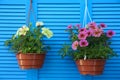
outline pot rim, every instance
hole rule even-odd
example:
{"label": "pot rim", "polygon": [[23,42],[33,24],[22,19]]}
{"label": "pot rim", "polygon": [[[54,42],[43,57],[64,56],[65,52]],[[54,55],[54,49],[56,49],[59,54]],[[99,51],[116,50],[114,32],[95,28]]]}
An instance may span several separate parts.
{"label": "pot rim", "polygon": [[[108,60],[106,59],[86,59],[87,60]],[[77,60],[75,61],[83,60],[85,59],[77,59],[79,60]]]}
{"label": "pot rim", "polygon": [[45,55],[46,53],[47,52],[41,53],[26,53],[18,52],[17,55],[20,54],[24,54],[35,55],[41,55],[39,54],[43,55],[41,54]]}

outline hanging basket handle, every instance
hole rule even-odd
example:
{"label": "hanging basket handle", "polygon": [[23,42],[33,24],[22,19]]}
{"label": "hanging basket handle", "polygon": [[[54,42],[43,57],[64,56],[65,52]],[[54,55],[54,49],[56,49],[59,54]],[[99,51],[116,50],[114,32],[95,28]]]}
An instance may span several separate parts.
{"label": "hanging basket handle", "polygon": [[32,11],[34,17],[35,23],[37,21],[36,14],[35,16],[34,10],[32,4],[33,4],[33,0],[30,0],[30,4],[28,14],[27,21],[26,22],[27,26],[29,26],[30,20],[31,15],[30,15]]}
{"label": "hanging basket handle", "polygon": [[88,18],[90,19],[90,22],[92,22],[92,19],[89,12],[88,7],[88,2],[89,1],[85,0],[85,5],[84,16],[82,25],[84,28],[87,22],[87,16],[88,14]]}

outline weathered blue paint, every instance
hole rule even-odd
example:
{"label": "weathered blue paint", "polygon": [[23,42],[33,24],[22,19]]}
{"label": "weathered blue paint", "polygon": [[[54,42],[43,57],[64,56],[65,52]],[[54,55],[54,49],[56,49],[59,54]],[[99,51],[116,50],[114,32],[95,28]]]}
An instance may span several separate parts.
{"label": "weathered blue paint", "polygon": [[[44,38],[46,45],[50,45],[52,49],[48,52],[45,60],[45,64],[44,64],[42,69],[37,69],[21,70],[18,68],[17,61],[13,52],[9,51],[7,47],[4,46],[4,41],[10,38],[12,34],[14,34],[19,27],[26,23],[26,19],[28,14],[29,4],[29,0],[0,0],[0,80],[119,80],[120,76],[120,57],[118,56],[117,58],[115,57],[109,60],[107,60],[107,62],[105,66],[105,70],[103,74],[99,76],[86,76],[80,75],[76,67],[75,62],[70,58],[72,57],[65,57],[65,59],[61,59],[57,51],[61,48],[61,46],[65,41],[69,42],[68,34],[64,31],[69,24],[73,24],[81,23],[83,19],[84,9],[84,4],[85,4],[83,0],[33,0],[33,7],[38,21],[42,21],[44,22],[46,27],[51,28],[54,33],[54,37],[50,39]],[[108,0],[110,1],[104,0],[88,0],[88,6],[90,13],[90,14],[94,21],[98,23],[104,22],[109,26],[104,30],[112,29],[116,31],[116,35],[111,39],[113,41],[111,46],[119,55],[120,49],[120,45],[119,47],[120,41],[120,26],[120,1],[118,0]],[[31,21],[35,23],[33,15],[31,16]]]}
{"label": "weathered blue paint", "polygon": [[25,24],[26,14],[26,4],[27,4],[25,0],[1,0],[0,3],[0,80],[26,80],[26,71],[21,70],[17,67],[19,67],[17,63],[17,61],[15,56],[16,55],[12,53],[14,52],[9,51],[8,47],[5,47],[4,45],[4,41],[8,39],[13,35],[11,34],[14,34],[18,28],[24,24]]}
{"label": "weathered blue paint", "polygon": [[[108,25],[106,29],[104,30],[106,31],[110,29],[114,30],[116,33],[116,34],[112,39],[111,38],[112,42],[111,46],[116,53],[118,53],[119,56],[120,54],[120,45],[119,47],[120,41],[120,17],[119,19],[120,13],[120,0],[108,0],[110,1],[104,0],[91,0],[91,2],[89,2],[89,7],[91,11],[91,15],[93,19],[93,21],[97,22],[98,23],[103,23],[103,22],[107,24]],[[91,80],[119,80],[120,78],[120,56],[116,57],[115,57],[111,59],[107,60],[103,74],[98,76],[93,76],[93,79]]]}

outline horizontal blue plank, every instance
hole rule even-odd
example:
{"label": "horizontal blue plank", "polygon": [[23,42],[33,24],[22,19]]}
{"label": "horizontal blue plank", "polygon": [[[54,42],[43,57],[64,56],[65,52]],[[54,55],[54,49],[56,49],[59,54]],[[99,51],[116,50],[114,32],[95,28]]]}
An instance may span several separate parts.
{"label": "horizontal blue plank", "polygon": [[0,64],[16,64],[17,63],[16,59],[15,61],[0,61]]}
{"label": "horizontal blue plank", "polygon": [[76,8],[72,7],[73,8],[69,8],[63,7],[64,8],[58,7],[51,7],[53,8],[49,7],[50,8],[43,7],[45,8],[40,8],[36,9],[38,10],[38,13],[43,12],[51,11],[49,12],[53,11],[51,12],[58,12],[56,11],[60,12],[64,12],[62,11],[68,12],[75,11],[76,12],[80,12],[80,7]]}
{"label": "horizontal blue plank", "polygon": [[[12,33],[18,30],[18,28],[21,28],[19,27],[23,25],[22,24],[18,24],[18,26],[16,25],[14,23],[15,26],[13,27],[8,27],[10,28],[6,27],[8,28],[4,27],[0,28],[1,31],[5,31],[6,29],[6,31],[10,30],[14,31]],[[16,26],[17,26],[17,27],[15,27]]]}
{"label": "horizontal blue plank", "polygon": [[60,12],[54,12],[56,13],[52,12],[38,12],[38,15],[44,15],[42,14],[47,15],[52,15],[50,14],[54,15],[52,14],[56,15],[60,15],[58,14],[65,15],[80,15],[80,11],[76,12],[66,12],[62,11]]}
{"label": "horizontal blue plank", "polygon": [[[12,72],[10,71],[14,72],[12,71],[17,72],[22,72],[22,71],[19,66],[18,64],[2,64],[4,65],[0,65],[0,68],[1,72],[8,72],[6,71]],[[3,70],[3,68],[4,68],[4,69]],[[24,73],[24,70],[23,71]]]}
{"label": "horizontal blue plank", "polygon": [[113,14],[113,11],[110,12],[94,12],[91,14],[96,15],[119,15],[120,13],[120,12],[116,11],[115,13],[115,10]]}
{"label": "horizontal blue plank", "polygon": [[120,69],[113,71],[112,70],[108,71],[104,71],[103,74],[106,75],[111,75],[111,74],[115,75],[120,74]]}
{"label": "horizontal blue plank", "polygon": [[39,80],[81,80],[80,76],[79,78],[74,77],[74,78],[69,77],[71,78],[67,77],[69,78],[60,77],[56,77],[58,78],[54,77],[53,78],[51,77],[47,78],[49,77],[41,77],[40,75]]}
{"label": "horizontal blue plank", "polygon": [[49,70],[51,71],[47,70],[45,73],[45,71],[41,71],[40,69],[39,73],[42,74],[74,74],[78,75],[75,73],[79,73],[78,72],[77,68],[76,70],[72,70],[68,69],[70,70],[62,70],[64,71],[60,70]]}
{"label": "horizontal blue plank", "polygon": [[[15,30],[18,29],[18,27],[20,27],[23,26],[23,24],[17,23],[17,24],[9,23],[9,24],[0,24],[0,26],[3,26],[2,28],[0,28],[1,31],[3,29],[3,30],[6,28],[3,28],[3,27],[5,27],[5,26],[10,26],[10,27],[13,26],[12,28],[8,28],[8,30]],[[18,27],[16,27],[15,29],[13,27],[18,26]],[[6,29],[7,30],[7,29]]]}
{"label": "horizontal blue plank", "polygon": [[25,9],[0,9],[1,14],[5,13],[7,14],[10,13],[8,14],[13,13],[11,14],[18,13],[25,13]]}
{"label": "horizontal blue plank", "polygon": [[[108,22],[112,23],[110,22],[115,23],[119,23],[120,22],[119,19],[115,19],[109,20],[111,19],[106,19],[105,18],[104,23]],[[104,19],[94,19],[95,22],[99,22],[99,23],[104,21],[102,20]],[[120,28],[118,27],[116,26],[116,28]]]}
{"label": "horizontal blue plank", "polygon": [[16,5],[10,4],[12,5],[8,4],[4,4],[2,5],[2,3],[0,6],[0,10],[5,10],[6,8],[9,12],[9,9],[14,9],[12,10],[16,9],[20,9],[19,10],[27,8],[26,7],[26,6],[22,4],[23,5],[18,4],[20,5]]}
{"label": "horizontal blue plank", "polygon": [[[9,78],[5,79],[7,78],[2,78],[2,80],[16,80],[16,78]],[[26,79],[28,78],[17,78],[17,80],[21,80]]]}
{"label": "horizontal blue plank", "polygon": [[39,3],[48,4],[53,4],[51,5],[56,4],[79,4],[80,2],[80,0],[74,0],[76,1],[72,0],[71,1],[67,0],[61,0],[59,1],[51,0],[49,3],[48,0],[39,1],[39,0],[37,2],[37,3],[41,4]]}
{"label": "horizontal blue plank", "polygon": [[[97,7],[102,8],[104,7],[105,9],[105,7],[114,8],[120,7],[120,3],[118,3],[119,1],[118,0],[114,1],[116,0],[111,0],[109,2],[107,1],[106,0],[107,3],[104,2],[106,1],[102,1],[105,3],[99,3],[99,0],[97,0],[97,2],[96,3],[92,3],[92,7],[94,7],[99,8]],[[109,3],[111,1],[113,2],[111,3]],[[95,1],[96,0],[94,0],[94,1]],[[114,4],[114,2],[115,2],[115,3]],[[112,5],[112,6],[111,7],[111,5]],[[116,2],[117,2],[117,3],[116,3]]]}
{"label": "horizontal blue plank", "polygon": [[[8,64],[4,64],[0,66],[0,68],[1,72],[5,71],[3,72],[9,72],[7,71],[12,72],[10,71],[14,72],[17,72],[26,73],[26,70],[22,70],[20,69],[18,64],[13,64],[15,65],[12,64],[8,66]],[[4,66],[4,70],[3,68]]]}
{"label": "horizontal blue plank", "polygon": [[0,13],[0,16],[7,16],[5,17],[10,16],[25,16],[25,13],[8,13],[10,14],[6,13]]}
{"label": "horizontal blue plank", "polygon": [[90,2],[96,4],[96,3],[100,4],[104,3],[102,4],[107,4],[111,5],[112,3],[112,5],[116,4],[120,4],[120,1],[118,0],[110,0],[109,2],[107,1],[103,1],[95,0]]}
{"label": "horizontal blue plank", "polygon": [[25,17],[25,15],[6,15],[8,16],[4,15],[0,15],[0,17],[19,17],[17,16],[21,17]]}
{"label": "horizontal blue plank", "polygon": [[[51,18],[46,19],[42,18],[43,19],[38,19],[38,21],[44,21],[42,22],[47,21],[58,21],[63,22],[61,21],[66,22],[73,22],[80,21],[80,18],[74,19],[76,20],[72,19],[67,19],[69,18],[64,19],[60,18],[61,19],[49,19]],[[53,28],[57,28],[59,27],[55,27]],[[46,22],[45,25],[47,25]],[[67,25],[66,24],[66,26],[67,26]],[[52,28],[52,27],[51,26],[51,28]]]}
{"label": "horizontal blue plank", "polygon": [[5,72],[4,70],[4,72],[0,72],[0,74],[1,76],[6,75],[12,76],[13,75],[26,75],[26,73],[22,72],[24,73],[20,72],[13,72],[13,71],[9,73],[9,71]]}
{"label": "horizontal blue plank", "polygon": [[68,7],[73,7],[77,8],[80,7],[80,3],[75,4],[77,3],[69,4],[70,3],[63,4],[59,3],[55,4],[54,3],[48,4],[44,3],[40,4],[38,2],[37,7],[39,8],[43,7],[41,8],[45,7],[50,8],[51,7],[55,7],[53,8],[57,7],[61,7],[60,8],[64,7],[65,9],[65,7],[70,8]]}
{"label": "horizontal blue plank", "polygon": [[120,16],[118,15],[109,15],[105,16],[107,15],[102,15],[98,16],[94,15],[95,16],[92,15],[94,21],[94,18],[101,19],[120,19]]}
{"label": "horizontal blue plank", "polygon": [[120,77],[119,75],[120,75],[120,74],[116,74],[117,75],[110,74],[112,75],[106,75],[94,76],[94,78],[99,78],[100,77],[105,78],[109,77],[107,78],[111,78],[112,76],[112,78],[116,77]]}
{"label": "horizontal blue plank", "polygon": [[13,20],[14,19],[19,20],[23,20],[24,22],[25,18],[25,17],[16,16],[18,17],[14,16],[15,17],[10,16],[4,17],[6,16],[0,16],[0,19],[9,20]]}
{"label": "horizontal blue plank", "polygon": [[80,8],[73,8],[73,6],[71,10],[71,8],[56,8],[52,7],[54,8],[39,8],[37,9],[38,13],[43,12],[52,12],[50,11],[55,12],[64,12],[62,11],[67,12],[73,12],[71,11],[76,12],[80,12]]}
{"label": "horizontal blue plank", "polygon": [[44,78],[50,78],[48,77],[53,78],[51,77],[56,78],[62,77],[63,79],[64,77],[69,78],[76,78],[80,77],[79,73],[75,74],[74,73],[72,74],[68,73],[70,74],[42,74],[44,73],[40,74],[41,79],[42,78],[46,77]]}
{"label": "horizontal blue plank", "polygon": [[97,12],[102,12],[100,11],[105,12],[110,12],[108,11],[112,12],[110,11],[116,11],[120,10],[120,6],[116,6],[118,7],[113,8],[115,7],[93,7],[92,9],[93,13],[94,11]]}
{"label": "horizontal blue plank", "polygon": [[10,4],[18,5],[22,4],[20,5],[25,5],[25,2],[27,1],[21,0],[15,0],[17,1],[11,0],[11,2],[8,0],[1,0],[0,2],[1,6],[2,4],[6,4],[10,5],[8,4],[12,5]]}
{"label": "horizontal blue plank", "polygon": [[[58,23],[57,21],[56,23],[53,22],[53,23],[50,22],[44,21],[47,25],[53,25],[53,23],[54,23],[54,25],[69,25],[69,24],[73,24],[68,21],[68,22],[65,23]],[[120,25],[120,23],[105,23],[110,25]],[[75,23],[79,23],[79,21],[76,22]],[[74,22],[73,23],[74,23]]]}
{"label": "horizontal blue plank", "polygon": [[[114,22],[110,21],[110,18],[99,18],[98,16],[98,19],[96,15],[95,18],[93,20],[94,22],[99,23],[106,23],[104,24],[109,23],[119,23],[119,18],[115,19],[112,19],[113,21]],[[110,28],[115,27],[115,29],[118,28],[120,28],[115,25],[111,25],[107,24],[107,26],[112,27]]]}
{"label": "horizontal blue plank", "polygon": [[[74,23],[77,24],[77,23],[80,23],[80,19],[77,19],[73,21],[69,21],[69,22],[67,20],[61,20],[61,21],[60,20],[42,20],[40,19],[40,21],[44,21],[46,24],[49,25],[49,24],[46,23],[53,23],[54,24],[54,23],[58,23],[59,22],[59,23],[69,23],[67,25],[71,24],[71,23]],[[50,25],[51,25],[51,24]]]}
{"label": "horizontal blue plank", "polygon": [[[25,26],[25,22],[15,22],[17,23],[13,22],[7,22],[9,23],[5,22],[0,22],[0,25],[6,26],[8,26],[3,24],[7,24],[14,25],[16,26],[16,24],[20,25],[20,26],[24,24]],[[18,27],[13,27],[15,26],[11,27],[12,26],[8,27],[3,27],[5,28],[13,28],[18,29]],[[6,29],[6,30],[7,30],[8,29]]]}
{"label": "horizontal blue plank", "polygon": [[25,75],[14,75],[14,76],[2,75],[1,77],[0,75],[0,79],[7,79],[5,78],[12,79],[10,78],[14,79],[21,78],[25,79],[26,78]]}
{"label": "horizontal blue plank", "polygon": [[81,17],[78,15],[55,15],[57,16],[51,15],[38,15],[37,18],[40,19],[38,18],[42,19],[40,18],[45,19],[47,18],[48,20],[49,18],[52,19],[61,18],[59,19],[63,18],[62,19],[70,18],[74,18],[77,19],[75,18],[79,19]]}
{"label": "horizontal blue plank", "polygon": [[94,79],[93,77],[93,80],[119,80],[119,77],[116,77],[112,78],[114,77],[106,78],[100,77],[102,78],[96,78]]}
{"label": "horizontal blue plank", "polygon": [[[44,73],[40,74],[40,77],[46,77],[47,78],[47,77],[58,77],[59,78],[59,77],[69,77],[69,78],[72,78],[72,77],[75,78],[75,77],[80,77],[80,74],[79,73],[76,73],[76,74],[71,74],[69,73],[69,74],[49,74],[49,75],[48,74],[43,74]],[[109,78],[115,78],[115,77],[119,77],[119,74],[118,75],[108,75],[108,76],[107,75],[102,76],[102,78],[106,78],[109,77]],[[97,78],[99,78],[98,76]],[[109,77],[110,76],[110,77]]]}
{"label": "horizontal blue plank", "polygon": [[24,21],[19,21],[7,20],[0,20],[0,23],[7,23],[5,22],[12,23],[20,23],[24,24],[26,22]]}
{"label": "horizontal blue plank", "polygon": [[[77,67],[76,70],[70,70],[72,69],[65,70],[61,71],[63,70],[49,70],[51,71],[47,70],[47,72],[45,71],[41,71],[40,69],[39,73],[42,74],[72,74],[70,75],[74,74],[78,75],[75,73],[78,73]],[[118,72],[110,71],[105,71],[104,70],[103,75],[112,75],[112,74],[116,75],[120,74],[120,71],[119,73],[120,70]],[[105,72],[106,72],[106,73],[105,74]]]}

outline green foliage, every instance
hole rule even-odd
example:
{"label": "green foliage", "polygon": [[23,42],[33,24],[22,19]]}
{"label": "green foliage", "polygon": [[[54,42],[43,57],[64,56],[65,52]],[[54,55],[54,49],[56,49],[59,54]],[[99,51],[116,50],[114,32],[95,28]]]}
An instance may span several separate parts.
{"label": "green foliage", "polygon": [[[63,43],[63,47],[59,50],[59,53],[62,57],[63,59],[66,55],[70,55],[68,53],[70,46],[65,43],[64,45]],[[70,53],[70,52],[69,51],[69,53]]]}
{"label": "green foliage", "polygon": [[[67,56],[72,56],[74,60],[83,59],[85,58],[85,55],[87,59],[108,59],[114,56],[118,56],[117,55],[112,49],[111,47],[110,49],[110,44],[111,42],[109,40],[110,38],[106,36],[106,33],[103,33],[100,37],[96,37],[92,36],[86,38],[86,39],[89,43],[89,45],[85,47],[81,47],[79,46],[78,45],[77,50],[73,50],[71,47],[71,45],[65,44],[63,46],[60,50],[60,55],[63,57],[69,55]],[[78,26],[74,26],[70,29],[65,30],[69,33],[71,38],[70,38],[72,43],[77,40],[77,41],[81,41],[78,39],[78,35],[80,32],[78,28],[75,28]]]}
{"label": "green foliage", "polygon": [[24,54],[28,53],[35,54],[44,54],[49,48],[49,47],[44,45],[43,38],[44,36],[41,32],[41,30],[43,26],[32,28],[32,25],[30,25],[29,29],[26,33],[26,35],[22,35],[15,37],[15,35],[12,35],[14,36],[10,39],[6,41],[5,40],[5,45],[8,46],[12,47],[11,48],[11,51],[12,49],[15,53],[22,52]]}

